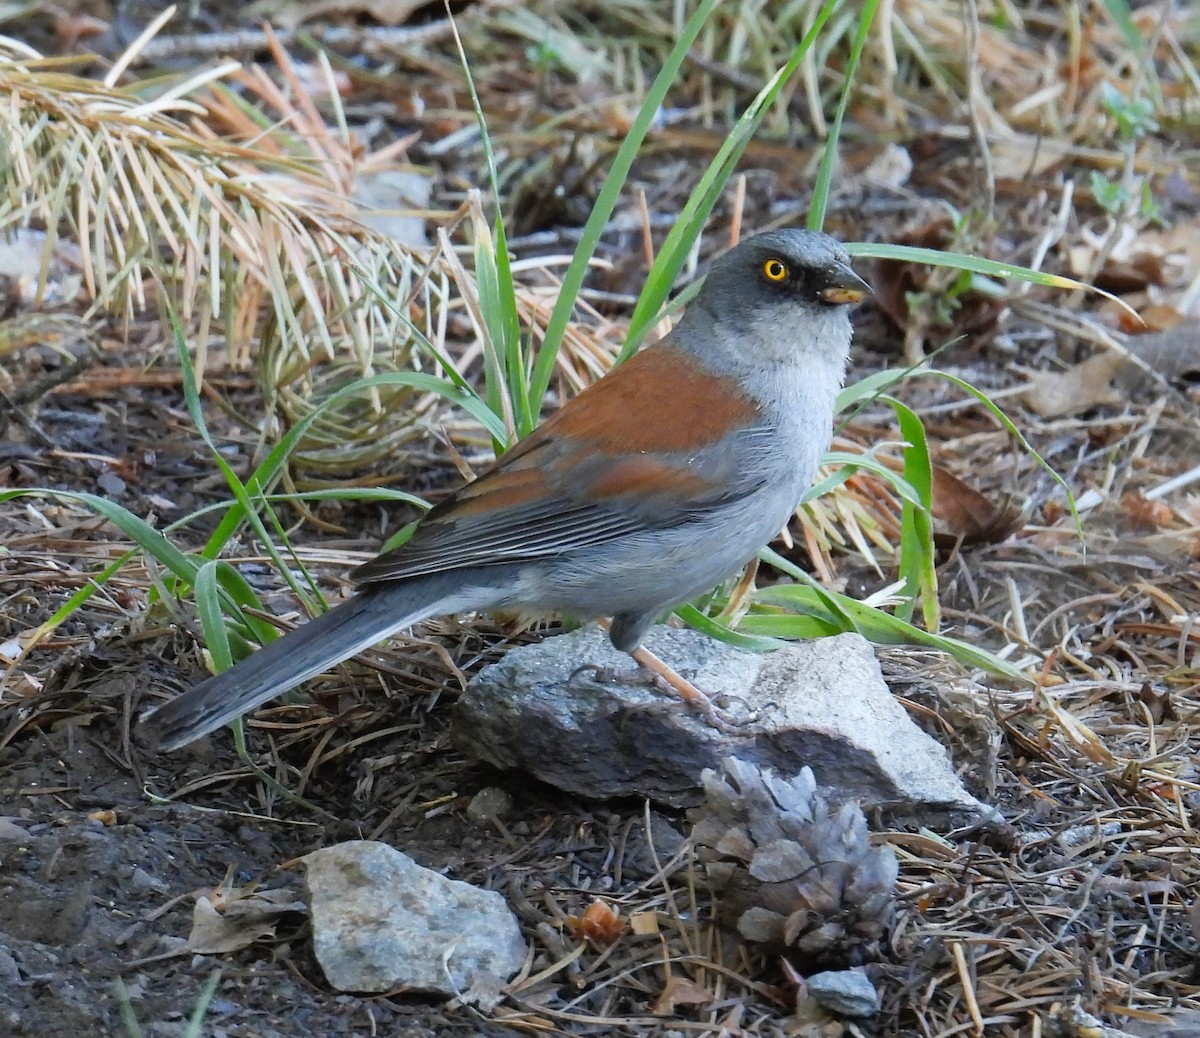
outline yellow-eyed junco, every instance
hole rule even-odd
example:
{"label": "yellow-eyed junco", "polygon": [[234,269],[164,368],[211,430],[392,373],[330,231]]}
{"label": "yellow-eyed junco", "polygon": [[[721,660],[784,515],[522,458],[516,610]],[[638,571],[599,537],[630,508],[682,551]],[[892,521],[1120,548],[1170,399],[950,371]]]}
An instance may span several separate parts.
{"label": "yellow-eyed junco", "polygon": [[495,609],[562,613],[582,619],[611,615],[610,637],[615,648],[632,653],[658,616],[732,575],[787,523],[830,442],[834,401],[842,383],[852,332],[847,308],[869,292],[840,243],[823,233],[786,229],[752,236],[715,261],[701,290],[673,331],[582,392],[470,482],[426,514],[410,541],[355,570],[359,593],[145,716],[142,724],[163,750],[180,747],[406,627],[432,615]]}

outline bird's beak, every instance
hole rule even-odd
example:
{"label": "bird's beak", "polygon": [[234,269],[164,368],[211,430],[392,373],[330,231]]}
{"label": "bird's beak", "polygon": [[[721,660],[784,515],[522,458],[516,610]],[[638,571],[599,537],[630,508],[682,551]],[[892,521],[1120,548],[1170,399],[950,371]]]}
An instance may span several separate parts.
{"label": "bird's beak", "polygon": [[871,293],[871,287],[846,264],[836,263],[825,269],[822,286],[818,291],[818,295],[821,300],[830,304],[856,304]]}

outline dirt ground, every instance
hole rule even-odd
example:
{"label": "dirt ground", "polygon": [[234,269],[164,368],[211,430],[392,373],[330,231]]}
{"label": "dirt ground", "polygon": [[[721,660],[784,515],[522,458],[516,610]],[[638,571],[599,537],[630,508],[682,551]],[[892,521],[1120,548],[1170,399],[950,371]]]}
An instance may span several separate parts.
{"label": "dirt ground", "polygon": [[[842,1035],[1199,1035],[1200,729],[1200,506],[1182,490],[1168,504],[1146,494],[1200,460],[1200,355],[1190,337],[1157,378],[1130,377],[1105,394],[1077,373],[1091,346],[1049,329],[1044,315],[975,295],[937,335],[939,367],[995,395],[1030,443],[1081,499],[1097,493],[1077,535],[1058,484],[985,410],[927,379],[894,390],[921,415],[939,460],[989,507],[970,535],[943,533],[938,571],[945,629],[988,648],[1036,646],[1047,680],[1034,691],[978,679],[939,655],[906,647],[883,650],[888,679],[917,722],[946,744],[969,790],[1002,810],[1006,825],[951,833],[872,823],[901,859],[896,917],[871,976],[881,992],[880,1015],[853,1025],[796,1020],[796,975],[723,930],[685,852],[667,869],[689,828],[685,817],[637,803],[591,803],[474,763],[449,741],[449,716],[460,681],[529,633],[477,618],[431,622],[375,657],[376,668],[349,664],[298,699],[262,709],[248,728],[245,760],[223,732],[172,756],[139,747],[133,721],[142,709],[203,675],[198,622],[189,605],[157,592],[167,576],[137,555],[12,668],[10,650],[129,549],[129,542],[85,505],[51,492],[94,493],[164,526],[229,495],[188,414],[166,330],[151,317],[95,319],[64,349],[39,343],[0,353],[0,491],[39,487],[49,493],[0,501],[0,1036],[181,1035],[206,983],[218,978],[199,1033],[240,1038],[312,1035]],[[210,954],[188,944],[196,898],[301,890],[298,856],[344,839],[384,839],[427,866],[505,894],[536,954],[530,973],[492,1013],[403,992],[365,998],[331,991],[314,960],[302,912],[281,913],[236,947]],[[913,244],[941,245],[926,200],[950,195],[965,210],[972,194],[961,136],[912,133],[916,169],[904,192],[846,189],[832,202],[829,227],[848,240],[891,240],[905,226]],[[348,567],[411,516],[399,507],[327,502],[290,532],[329,595],[344,594]],[[569,250],[579,216],[538,178],[572,177],[572,198],[593,184],[572,140],[555,144],[570,159],[516,178],[543,206],[521,206],[518,256]],[[883,264],[859,263],[880,291],[860,312],[851,380],[902,362],[897,317],[915,286]],[[221,403],[260,408],[252,373],[212,363],[206,417],[226,460],[242,473],[250,467],[255,440]],[[799,195],[795,150],[763,145],[743,162],[751,202],[736,211],[755,227],[780,218],[777,202]],[[599,898],[623,913],[657,912],[662,933],[576,950],[571,921]],[[996,249],[1027,261],[1053,182],[1010,183]],[[622,310],[640,275],[640,224],[605,236],[600,309]],[[455,484],[457,453],[435,435],[386,475],[420,494]],[[699,130],[673,153],[648,159],[639,181],[664,209],[676,179],[708,138]],[[1200,227],[1200,188],[1185,158],[1173,157],[1162,195],[1177,226]],[[296,609],[252,541],[228,551],[272,609]],[[866,596],[891,581],[848,550],[832,554],[835,584]],[[1069,379],[1054,391],[1084,399],[1057,414],[1024,390],[1046,371]],[[497,823],[474,821],[466,807],[481,789],[500,786],[513,802]],[[865,444],[896,435],[890,410],[858,414],[847,433]],[[447,195],[461,190],[466,173],[421,152]],[[449,76],[451,51],[411,60],[413,77]],[[30,24],[30,39],[48,49],[64,30],[48,16]],[[211,526],[200,521],[172,534],[182,548],[198,548]],[[681,980],[707,993],[703,1000],[663,999]],[[235,24],[234,12],[212,5],[205,31]],[[736,205],[725,198],[712,220],[725,230]],[[870,151],[870,130],[860,128],[856,148]],[[793,556],[809,563],[798,528]]]}

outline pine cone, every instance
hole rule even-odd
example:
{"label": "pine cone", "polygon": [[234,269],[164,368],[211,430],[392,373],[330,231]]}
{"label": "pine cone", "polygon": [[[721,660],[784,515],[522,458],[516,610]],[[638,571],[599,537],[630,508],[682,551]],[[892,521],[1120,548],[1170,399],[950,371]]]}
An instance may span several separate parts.
{"label": "pine cone", "polygon": [[830,968],[858,965],[873,959],[890,920],[898,865],[891,847],[870,847],[865,815],[851,802],[831,813],[808,767],[790,781],[734,757],[722,762],[728,779],[709,768],[701,775],[707,801],[690,814],[694,827],[692,838],[714,894],[720,898],[719,911],[745,939],[800,953],[806,965]]}

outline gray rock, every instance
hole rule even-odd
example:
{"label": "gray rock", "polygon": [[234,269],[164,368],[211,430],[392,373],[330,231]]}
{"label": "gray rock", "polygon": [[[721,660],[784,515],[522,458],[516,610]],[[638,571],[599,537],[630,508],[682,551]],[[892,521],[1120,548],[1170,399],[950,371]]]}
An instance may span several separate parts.
{"label": "gray rock", "polygon": [[428,208],[432,192],[432,180],[415,171],[391,169],[365,173],[355,178],[354,199],[361,208],[358,217],[362,222],[403,245],[418,248],[428,248],[427,225],[421,211]]}
{"label": "gray rock", "polygon": [[12,819],[5,817],[0,817],[0,843],[23,843],[31,838],[26,828],[15,823]]}
{"label": "gray rock", "polygon": [[22,984],[19,966],[15,958],[5,945],[0,944],[0,981],[6,989],[16,987]]}
{"label": "gray rock", "polygon": [[819,972],[806,979],[808,994],[825,1009],[843,1016],[861,1018],[874,1015],[877,1011],[878,996],[875,987],[863,973],[853,970]]}
{"label": "gray rock", "polygon": [[473,796],[466,808],[466,817],[475,824],[493,824],[511,812],[513,800],[508,792],[497,787],[485,787]]}
{"label": "gray rock", "polygon": [[514,650],[476,676],[457,704],[454,735],[463,749],[501,768],[520,768],[564,790],[594,798],[641,796],[677,807],[699,803],[700,773],[732,755],[791,777],[809,765],[830,801],[856,800],[868,805],[947,809],[978,819],[999,816],[963,789],[942,746],[916,726],[888,690],[869,642],[852,633],[795,644],[768,654],[742,652],[696,631],[655,627],[645,644],[708,693],[723,693],[743,702],[755,718],[734,734],[723,733],[669,695],[642,683],[599,678],[584,664],[629,673],[629,658],[613,650],[603,629],[593,626]]}
{"label": "gray rock", "polygon": [[379,992],[401,987],[456,996],[492,983],[491,977],[504,983],[521,968],[527,951],[516,920],[500,894],[445,878],[384,843],[354,840],[304,856],[306,892],[312,915],[314,950],[329,983],[338,990]]}

